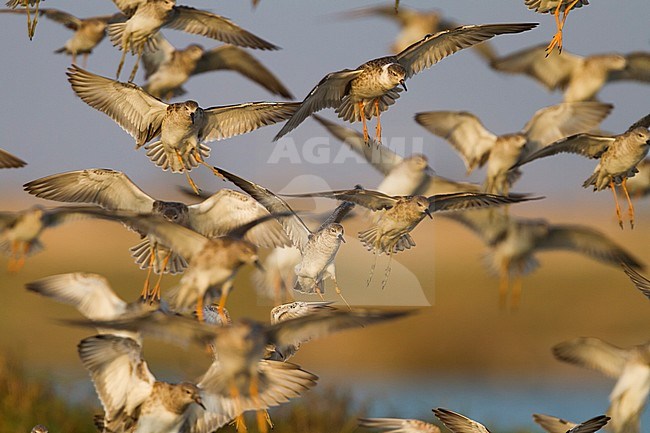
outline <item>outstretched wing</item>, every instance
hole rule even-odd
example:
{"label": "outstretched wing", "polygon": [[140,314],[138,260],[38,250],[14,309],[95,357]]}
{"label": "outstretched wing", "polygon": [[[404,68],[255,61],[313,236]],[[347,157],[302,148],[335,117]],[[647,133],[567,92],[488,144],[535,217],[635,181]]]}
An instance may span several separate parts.
{"label": "outstretched wing", "polygon": [[537,26],[537,23],[523,23],[519,24],[494,24],[461,26],[455,29],[442,31],[432,35],[428,35],[396,55],[399,62],[406,70],[406,77],[408,78],[426,68],[430,67],[442,59],[462,49],[470,47],[500,34],[517,33],[529,30]]}
{"label": "outstretched wing", "polygon": [[406,316],[409,312],[403,311],[339,310],[326,311],[288,320],[269,326],[266,330],[267,340],[276,346],[299,345],[310,340],[323,337],[335,332],[346,329],[360,327]]}
{"label": "outstretched wing", "polygon": [[588,132],[597,127],[600,123],[613,109],[613,105],[592,101],[568,102],[555,105],[538,110],[522,130],[528,140],[526,144],[526,152],[534,152],[561,139],[575,134]]}
{"label": "outstretched wing", "polygon": [[576,251],[582,253],[600,261],[614,265],[618,265],[624,263],[636,269],[643,267],[635,258],[624,249],[599,232],[590,228],[582,226],[558,225],[550,227],[547,236],[537,245],[538,249],[562,249]]}
{"label": "outstretched wing", "polygon": [[89,371],[98,396],[105,410],[105,419],[112,420],[119,415],[131,415],[135,409],[149,396],[152,391],[155,379],[141,355],[141,346],[132,339],[107,334],[85,338],[78,344],[78,351],[82,364]]}
{"label": "outstretched wing", "polygon": [[546,49],[547,44],[543,44],[515,52],[509,55],[494,60],[491,64],[492,68],[502,72],[517,74],[525,74],[538,81],[549,90],[553,90],[559,88],[564,88],[568,83],[574,69],[583,62],[583,58],[564,51],[560,54],[554,51],[547,56]]}
{"label": "outstretched wing", "polygon": [[245,30],[227,18],[205,11],[186,6],[174,6],[173,10],[166,24],[167,27],[219,40],[234,45],[263,50],[276,50],[280,48]]}
{"label": "outstretched wing", "polygon": [[19,168],[25,166],[26,162],[4,150],[0,149],[0,168]]}
{"label": "outstretched wing", "polygon": [[275,75],[253,56],[246,51],[233,45],[224,45],[205,52],[198,62],[192,74],[193,75],[218,70],[231,70],[239,73],[260,85],[270,92],[281,96],[288,99],[293,99],[293,95],[280,81]]}
{"label": "outstretched wing", "polygon": [[393,207],[400,197],[399,196],[393,197],[377,191],[358,188],[353,189],[329,191],[303,194],[283,194],[287,197],[314,197],[327,198],[354,203],[374,211],[388,209]]}
{"label": "outstretched wing", "polygon": [[[248,195],[229,189],[222,189],[200,203],[188,207],[190,218],[189,227],[209,238],[225,235],[234,229],[269,214],[265,207]],[[267,248],[291,245],[290,241],[277,221],[268,221],[259,224],[252,228],[246,233],[245,238],[256,245]]]}
{"label": "outstretched wing", "polygon": [[119,171],[108,169],[88,169],[55,174],[29,182],[24,185],[25,191],[40,198],[65,202],[92,203],[110,210],[124,210],[139,213],[150,213],[153,207],[154,199],[145,193],[130,180],[127,175]]}
{"label": "outstretched wing", "polygon": [[384,418],[358,418],[359,426],[367,428],[380,429],[387,433],[440,433],[440,429],[435,425],[414,419]]}
{"label": "outstretched wing", "polygon": [[325,108],[337,108],[340,104],[344,96],[348,93],[350,81],[358,77],[364,71],[361,69],[354,70],[346,69],[341,71],[329,73],[314,87],[300,105],[299,109],[295,113],[286,123],[274,138],[274,142],[297,127],[309,116]]}
{"label": "outstretched wing", "polygon": [[450,410],[442,408],[435,409],[432,409],[437,418],[450,430],[454,433],[491,433],[485,426],[478,422]]}
{"label": "outstretched wing", "polygon": [[623,263],[622,266],[624,271],[636,287],[639,290],[647,297],[650,299],[650,280],[642,275],[634,268],[627,264]]}
{"label": "outstretched wing", "polygon": [[414,120],[430,132],[448,141],[459,153],[465,164],[468,173],[477,167],[481,167],[486,162],[490,152],[496,142],[497,136],[485,128],[478,117],[468,112],[436,111],[432,112],[417,113]]}
{"label": "outstretched wing", "polygon": [[596,338],[590,337],[581,337],[555,345],[552,349],[553,355],[558,359],[570,363],[593,369],[613,378],[618,378],[622,373],[630,355],[629,351],[625,350]]}
{"label": "outstretched wing", "polygon": [[503,205],[538,199],[543,197],[534,198],[530,198],[524,195],[512,195],[506,196],[486,193],[464,192],[457,193],[439,194],[428,197],[430,212],[461,210]]}
{"label": "outstretched wing", "polygon": [[263,126],[271,125],[285,120],[291,117],[299,107],[299,103],[283,102],[256,102],[209,108],[205,110],[206,120],[200,134],[204,141],[210,141],[219,140],[250,132]]}
{"label": "outstretched wing", "polygon": [[511,168],[515,168],[540,158],[554,155],[560,153],[575,153],[592,159],[599,158],[615,140],[615,138],[591,134],[583,133],[564,138],[525,156]]}
{"label": "outstretched wing", "polygon": [[127,304],[114,293],[107,280],[102,276],[97,274],[83,273],[72,273],[48,276],[26,284],[26,289],[40,294],[60,302],[74,306],[79,312],[89,319],[94,320],[106,320],[115,318],[127,311]]}
{"label": "outstretched wing", "polygon": [[108,115],[136,140],[136,144],[140,146],[160,134],[161,124],[167,108],[167,104],[145,92],[143,89],[132,83],[123,83],[94,74],[73,65],[67,71],[68,80],[76,94],[85,102],[92,107]]}
{"label": "outstretched wing", "polygon": [[292,216],[278,218],[278,220],[295,246],[302,251],[307,242],[311,232],[304,223],[289,206],[285,201],[266,188],[237,176],[222,169],[216,168],[221,174],[256,200],[272,214],[277,214],[291,212]]}

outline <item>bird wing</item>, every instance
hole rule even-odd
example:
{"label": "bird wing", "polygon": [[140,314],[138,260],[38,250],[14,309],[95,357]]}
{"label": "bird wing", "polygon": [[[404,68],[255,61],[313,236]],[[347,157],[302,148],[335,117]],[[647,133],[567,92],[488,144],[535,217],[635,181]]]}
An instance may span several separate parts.
{"label": "bird wing", "polygon": [[406,77],[408,78],[431,66],[451,54],[489,39],[499,34],[518,33],[532,29],[539,24],[533,23],[523,23],[521,24],[494,24],[461,26],[455,29],[442,31],[432,35],[428,35],[408,47],[396,55],[399,62],[406,70]]}
{"label": "bird wing", "polygon": [[494,206],[516,203],[531,200],[538,198],[529,198],[524,195],[514,195],[504,196],[496,194],[465,192],[457,193],[438,194],[428,197],[430,212],[461,210]]}
{"label": "bird wing", "polygon": [[533,418],[536,423],[540,425],[543,429],[550,433],[566,433],[578,425],[578,424],[556,417],[548,415],[542,414],[533,414]]}
{"label": "bird wing", "polygon": [[547,56],[546,51],[547,44],[543,44],[515,52],[507,56],[496,59],[491,64],[492,68],[502,72],[517,74],[524,74],[528,75],[539,82],[550,90],[566,87],[573,71],[583,60],[581,57],[572,54],[565,51],[560,55],[553,52]]}
{"label": "bird wing", "polygon": [[437,418],[450,430],[454,433],[490,433],[490,431],[483,425],[460,414],[444,408],[438,408],[436,409],[432,409]]}
{"label": "bird wing", "polygon": [[[265,207],[248,195],[229,189],[222,189],[202,202],[188,207],[190,218],[190,228],[207,237],[212,238],[225,235],[237,228],[258,219],[270,215]],[[292,245],[278,221],[266,221],[255,226],[246,233],[245,238],[256,245],[268,248]]]}
{"label": "bird wing", "polygon": [[299,250],[303,251],[305,245],[307,244],[309,237],[312,233],[309,229],[284,200],[269,190],[261,186],[219,168],[218,170],[221,174],[256,200],[271,213],[275,214],[280,213],[291,212],[292,216],[277,218],[291,241]]}
{"label": "bird wing", "polygon": [[210,241],[208,238],[190,229],[168,221],[159,215],[134,215],[130,216],[117,217],[131,226],[141,232],[147,233],[148,236],[152,236],[161,244],[169,248],[183,257],[190,263],[196,255],[199,254]]}
{"label": "bird wing", "polygon": [[388,175],[392,169],[405,159],[385,146],[382,146],[377,143],[367,143],[364,139],[362,134],[355,130],[338,123],[333,122],[316,115],[311,116],[322,125],[335,137],[349,146],[354,151],[364,157],[372,166],[383,174]]}
{"label": "bird wing", "polygon": [[331,305],[332,301],[313,301],[309,302],[305,301],[296,301],[290,303],[282,304],[277,306],[272,309],[270,314],[271,320],[271,324],[279,323],[284,321],[317,313],[321,313],[325,311],[331,311],[334,309]]}
{"label": "bird wing", "polygon": [[293,99],[291,92],[281,83],[277,77],[258,60],[246,51],[238,47],[231,45],[224,45],[205,52],[198,62],[192,74],[193,75],[218,70],[230,70],[235,71],[250,79],[274,94],[277,94],[288,99]]}
{"label": "bird wing", "polygon": [[616,137],[609,137],[585,133],[581,133],[561,139],[538,150],[538,151],[527,154],[516,163],[512,169],[537,159],[562,153],[575,153],[593,159],[599,158],[608,148],[614,141]]}
{"label": "bird wing", "polygon": [[355,188],[356,189],[330,191],[300,194],[283,194],[283,196],[290,197],[316,197],[327,198],[354,203],[374,211],[392,208],[400,197],[389,196],[378,191]]}
{"label": "bird wing", "polygon": [[152,391],[155,379],[141,355],[141,346],[132,339],[106,334],[85,338],[78,344],[78,351],[82,364],[90,373],[96,391],[105,411],[105,419],[113,419],[123,411],[128,415],[146,399]]}
{"label": "bird wing", "polygon": [[274,138],[274,142],[294,129],[304,121],[308,117],[314,113],[326,108],[337,108],[340,104],[344,96],[348,93],[350,82],[361,74],[364,70],[360,69],[351,70],[346,68],[345,70],[330,73],[323,77],[319,83],[314,87],[300,104],[299,108],[292,117],[288,120],[280,131]]}
{"label": "bird wing", "polygon": [[112,0],[113,2],[120,11],[128,16],[130,16],[134,14],[138,7],[147,3],[150,0]]}
{"label": "bird wing", "polygon": [[610,405],[608,412],[612,419],[612,421],[609,427],[611,431],[618,432],[636,432],[641,431],[639,424],[640,418],[647,403],[648,397],[650,390],[650,369],[646,360],[647,356],[647,348],[642,348],[643,354],[635,353],[635,359],[626,365],[609,397]]}
{"label": "bird wing", "polygon": [[582,226],[551,226],[546,237],[536,247],[541,250],[548,249],[563,249],[576,251],[582,253],[602,262],[618,265],[624,263],[635,268],[639,268],[643,266],[632,256],[625,250],[599,232],[590,228]]}
{"label": "bird wing", "polygon": [[486,162],[490,152],[497,140],[497,136],[485,128],[478,117],[468,112],[435,111],[415,114],[415,121],[432,133],[448,141],[459,153],[465,164],[466,168],[470,173],[476,166],[481,167]]}
{"label": "bird wing", "polygon": [[606,425],[611,418],[604,415],[600,415],[583,422],[570,429],[565,433],[593,433],[599,430]]}
{"label": "bird wing", "polygon": [[0,149],[0,168],[19,168],[25,166],[26,162],[4,150]]}
{"label": "bird wing", "polygon": [[332,213],[323,221],[318,230],[319,231],[324,229],[331,224],[335,223],[339,223],[351,212],[355,205],[354,203],[348,201],[344,201],[338,205]]}
{"label": "bird wing", "polygon": [[78,272],[49,276],[26,284],[26,289],[53,299],[59,302],[74,306],[78,310],[87,318],[93,320],[106,320],[114,318],[125,312],[128,305],[114,293],[107,280],[102,275]]}
{"label": "bird wing", "polygon": [[67,70],[68,80],[77,95],[85,102],[92,107],[107,114],[135,139],[138,147],[160,134],[161,125],[168,105],[160,100],[146,93],[143,89],[132,83],[123,83],[94,74],[73,65]]}
{"label": "bird wing", "polygon": [[69,320],[65,322],[77,326],[136,332],[164,341],[174,344],[187,349],[191,343],[199,347],[204,347],[208,344],[212,344],[224,329],[222,326],[198,321],[194,318],[165,310],[159,309],[157,310],[139,312],[128,317],[112,320]]}
{"label": "bird wing", "polygon": [[636,269],[629,265],[623,263],[622,266],[624,271],[636,287],[639,290],[647,297],[650,299],[650,280],[645,277],[639,273]]}
{"label": "bird wing", "polygon": [[333,311],[325,311],[277,323],[266,328],[267,340],[276,346],[284,346],[291,345],[296,346],[308,341],[326,336],[338,331],[351,328],[362,327],[371,324],[406,316],[407,311],[335,310]]}
{"label": "bird wing", "polygon": [[622,374],[630,355],[628,351],[593,337],[582,337],[560,343],[556,345],[552,348],[553,355],[560,360],[592,369],[600,372],[610,377],[617,378]]}
{"label": "bird wing", "polygon": [[257,365],[257,370],[259,382],[259,396],[256,400],[248,395],[240,395],[236,401],[231,398],[226,390],[226,395],[222,392],[223,385],[228,385],[228,381],[224,379],[223,369],[219,361],[215,361],[199,381],[198,385],[202,390],[202,401],[206,409],[194,406],[190,407],[186,423],[180,430],[192,433],[211,433],[245,411],[266,409],[288,401],[289,399],[297,397],[303,392],[315,386],[318,377],[289,362],[282,362],[267,360],[261,360]]}
{"label": "bird wing", "polygon": [[64,202],[92,203],[110,210],[125,210],[140,213],[151,213],[154,199],[145,193],[130,180],[127,175],[119,171],[108,169],[88,169],[84,170],[67,172],[44,177],[24,184],[24,190],[36,197]]}
{"label": "bird wing", "polygon": [[197,9],[187,6],[174,6],[172,11],[165,26],[171,28],[219,40],[233,45],[264,50],[276,50],[280,48],[272,44],[245,30],[227,18],[212,13],[207,11]]}
{"label": "bird wing", "polygon": [[534,152],[563,138],[580,133],[584,133],[598,127],[599,123],[613,110],[613,105],[592,101],[582,102],[565,102],[538,110],[522,130],[528,140],[526,144],[526,152]]}
{"label": "bird wing", "polygon": [[634,129],[638,127],[641,127],[650,128],[650,114],[648,114],[643,117],[634,123],[628,128],[626,132],[632,131]]}
{"label": "bird wing", "polygon": [[283,102],[255,102],[217,107],[212,107],[205,110],[206,120],[201,132],[204,141],[215,141],[250,132],[263,126],[271,125],[285,120],[291,117],[299,107],[299,103]]}
{"label": "bird wing", "polygon": [[387,433],[440,433],[440,429],[435,425],[414,419],[386,418],[359,418],[358,421],[360,427],[380,429]]}
{"label": "bird wing", "polygon": [[159,69],[162,64],[169,61],[176,49],[163,35],[162,32],[157,32],[151,39],[152,43],[149,45],[156,48],[150,49],[146,49],[142,54],[142,62],[145,72],[144,78],[147,79]]}

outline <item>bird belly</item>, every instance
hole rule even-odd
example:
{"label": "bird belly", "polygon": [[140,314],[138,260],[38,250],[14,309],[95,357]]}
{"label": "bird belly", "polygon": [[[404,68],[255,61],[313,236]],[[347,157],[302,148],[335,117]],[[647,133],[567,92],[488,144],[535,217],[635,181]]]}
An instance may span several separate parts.
{"label": "bird belly", "polygon": [[168,411],[163,407],[157,405],[150,409],[154,410],[150,413],[145,415],[141,415],[135,428],[134,433],[177,433],[184,418],[183,417]]}

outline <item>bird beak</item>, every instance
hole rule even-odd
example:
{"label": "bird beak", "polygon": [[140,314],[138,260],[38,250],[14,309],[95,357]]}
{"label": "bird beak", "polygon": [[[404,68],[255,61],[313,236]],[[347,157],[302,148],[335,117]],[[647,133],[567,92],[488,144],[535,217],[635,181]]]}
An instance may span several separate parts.
{"label": "bird beak", "polygon": [[196,404],[203,408],[205,410],[207,410],[204,404],[203,403],[202,398],[199,396],[197,396],[194,400]]}
{"label": "bird beak", "polygon": [[433,219],[433,217],[429,209],[428,208],[425,210],[425,214],[431,219]]}
{"label": "bird beak", "polygon": [[195,116],[195,113],[193,112],[191,113],[190,114],[191,121],[194,125]]}
{"label": "bird beak", "polygon": [[405,91],[409,91],[408,90],[405,84],[405,80],[403,78],[400,82],[400,83]]}
{"label": "bird beak", "polygon": [[347,243],[346,242],[344,238],[342,233],[341,235],[340,233],[339,238],[343,243]]}
{"label": "bird beak", "polygon": [[258,260],[260,259],[256,259],[254,262],[254,266],[259,270],[262,272],[265,272],[265,270],[260,261]]}

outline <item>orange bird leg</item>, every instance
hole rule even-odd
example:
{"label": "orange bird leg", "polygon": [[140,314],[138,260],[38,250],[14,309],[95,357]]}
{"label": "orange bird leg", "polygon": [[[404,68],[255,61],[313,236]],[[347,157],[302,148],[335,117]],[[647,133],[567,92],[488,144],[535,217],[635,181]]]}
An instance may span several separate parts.
{"label": "orange bird leg", "polygon": [[363,132],[364,140],[367,144],[369,141],[369,136],[367,128],[366,119],[365,115],[364,102],[360,101],[358,104],[360,114],[362,122],[363,128]]}
{"label": "orange bird leg", "polygon": [[184,163],[181,155],[178,149],[174,149],[179,162],[183,168],[188,182],[196,195],[199,195],[200,190],[196,184],[192,179],[187,168]]}
{"label": "orange bird leg", "polygon": [[518,263],[517,268],[517,275],[515,275],[512,289],[511,306],[511,310],[516,310],[519,308],[522,291],[523,281],[523,276],[522,278],[523,270],[523,261],[522,263]]}
{"label": "orange bird leg", "polygon": [[258,376],[256,375],[252,375],[249,390],[251,398],[254,404],[257,408],[256,413],[256,417],[258,425],[258,429],[260,433],[268,433],[268,427],[267,422],[268,416],[265,410],[261,409],[261,403],[259,397],[259,391]]}
{"label": "orange bird leg", "polygon": [[555,10],[554,15],[553,13],[556,23],[557,31],[549,44],[546,48],[546,57],[550,54],[555,46],[559,46],[558,47],[559,52],[561,52],[562,40],[562,31],[563,25],[559,18],[559,15],[562,4],[562,2],[558,2],[558,5]]}
{"label": "orange bird leg", "polygon": [[202,294],[198,296],[196,305],[196,309],[195,311],[199,322],[205,322],[205,320],[203,310],[203,302],[204,294]]}
{"label": "orange bird leg", "polygon": [[160,286],[162,278],[165,272],[166,267],[167,267],[172,254],[172,250],[169,250],[163,261],[163,265],[160,269],[160,273],[158,278],[149,296],[151,301],[160,300],[161,294]]}
{"label": "orange bird leg", "polygon": [[610,181],[610,187],[613,193],[615,202],[616,212],[620,228],[623,229],[623,223],[621,214],[621,210],[618,202],[616,193],[615,186],[613,179],[611,180]]}
{"label": "orange bird leg", "polygon": [[508,293],[509,285],[509,260],[505,259],[501,262],[500,271],[499,294],[499,305],[501,309],[505,308]]}
{"label": "orange bird leg", "polygon": [[11,247],[8,264],[7,265],[7,271],[11,273],[15,272],[18,253],[19,247],[19,241],[15,240],[14,239],[11,243]]}
{"label": "orange bird leg", "polygon": [[194,155],[198,162],[203,165],[210,169],[213,173],[214,174],[219,177],[225,181],[227,179],[213,166],[212,166],[205,162],[201,155],[199,151],[195,149],[194,151]]}
{"label": "orange bird leg", "polygon": [[155,248],[151,242],[150,244],[150,255],[146,279],[144,283],[142,291],[140,295],[143,302],[147,300],[149,295],[149,282],[154,264],[155,256]]}
{"label": "orange bird leg", "polygon": [[381,144],[381,136],[382,130],[380,120],[379,97],[375,100],[375,113],[377,117],[376,134],[376,140],[378,144]]}
{"label": "orange bird leg", "polygon": [[628,191],[626,186],[627,178],[624,178],[622,182],[622,188],[625,194],[628,204],[628,215],[631,229],[635,228],[634,227],[634,208]]}
{"label": "orange bird leg", "polygon": [[236,428],[237,432],[244,432],[244,433],[248,431],[246,426],[244,417],[241,408],[241,404],[240,400],[239,391],[232,380],[229,389],[230,396],[233,401],[233,405],[237,414],[234,421]]}

